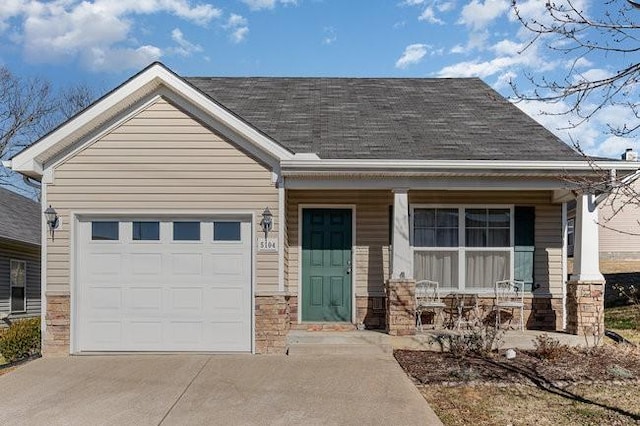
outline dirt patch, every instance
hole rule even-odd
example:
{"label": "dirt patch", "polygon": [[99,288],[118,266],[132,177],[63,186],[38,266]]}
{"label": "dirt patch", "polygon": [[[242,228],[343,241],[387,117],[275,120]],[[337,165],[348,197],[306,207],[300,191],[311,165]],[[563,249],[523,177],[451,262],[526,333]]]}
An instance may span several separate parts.
{"label": "dirt patch", "polygon": [[410,377],[419,384],[441,384],[452,385],[468,383],[486,383],[544,385],[551,384],[561,386],[573,383],[583,383],[617,381],[637,381],[640,377],[640,349],[615,345],[588,349],[563,347],[553,359],[541,359],[535,356],[535,351],[516,351],[516,358],[509,360],[501,354],[495,354],[485,357],[470,357],[458,358],[446,352],[435,352],[400,350],[394,351],[395,358]]}

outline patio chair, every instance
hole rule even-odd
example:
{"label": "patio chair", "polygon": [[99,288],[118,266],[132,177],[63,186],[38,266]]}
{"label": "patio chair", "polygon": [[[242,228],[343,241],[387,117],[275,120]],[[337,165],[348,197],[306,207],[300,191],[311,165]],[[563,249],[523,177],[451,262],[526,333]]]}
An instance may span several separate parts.
{"label": "patio chair", "polygon": [[505,310],[510,311],[511,315],[510,322],[515,318],[515,310],[519,309],[520,312],[519,317],[520,322],[519,327],[521,331],[524,331],[524,281],[506,280],[501,280],[495,282],[495,303],[494,308],[496,312],[495,316],[496,320],[496,328],[500,328],[501,324],[500,316],[502,311]]}
{"label": "patio chair", "polygon": [[421,331],[423,331],[422,315],[426,312],[433,312],[433,328],[436,329],[439,316],[441,323],[444,323],[444,317],[443,313],[446,306],[444,302],[441,301],[439,293],[439,282],[428,280],[421,280],[416,282],[415,298],[416,302],[415,314],[417,318],[416,326]]}

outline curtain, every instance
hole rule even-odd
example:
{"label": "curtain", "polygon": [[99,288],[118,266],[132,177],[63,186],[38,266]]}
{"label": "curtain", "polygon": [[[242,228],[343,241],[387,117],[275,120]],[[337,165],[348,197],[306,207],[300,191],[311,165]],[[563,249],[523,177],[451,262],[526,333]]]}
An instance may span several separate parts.
{"label": "curtain", "polygon": [[502,251],[474,251],[466,250],[466,288],[493,288],[496,281],[501,280],[509,279],[510,261],[510,252]]}
{"label": "curtain", "polygon": [[417,280],[427,279],[439,282],[441,287],[446,288],[458,288],[459,279],[458,274],[459,256],[458,251],[415,251],[414,256],[414,275]]}

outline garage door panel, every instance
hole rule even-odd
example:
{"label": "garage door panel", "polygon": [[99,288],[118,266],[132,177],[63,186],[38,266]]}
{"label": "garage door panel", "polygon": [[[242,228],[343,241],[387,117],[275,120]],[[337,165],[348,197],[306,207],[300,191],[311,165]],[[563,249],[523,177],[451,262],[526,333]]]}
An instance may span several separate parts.
{"label": "garage door panel", "polygon": [[123,265],[121,253],[91,253],[86,260],[86,268],[90,275],[88,276],[98,279],[104,276],[106,280],[110,280],[115,275],[120,275]]}
{"label": "garage door panel", "polygon": [[92,334],[94,337],[95,348],[92,350],[107,350],[113,343],[119,343],[122,339],[122,323],[119,321],[90,321],[88,324],[88,332]]}
{"label": "garage door panel", "polygon": [[89,306],[92,310],[101,311],[112,311],[107,313],[112,315],[113,311],[119,312],[122,308],[122,288],[113,286],[99,286],[95,285],[88,288],[88,298]]}
{"label": "garage door panel", "polygon": [[129,321],[126,325],[130,330],[129,340],[132,347],[149,348],[155,347],[160,348],[162,345],[163,339],[162,332],[164,327],[163,326],[162,321]]}
{"label": "garage door panel", "polygon": [[172,265],[170,273],[174,275],[192,275],[201,276],[203,272],[203,257],[202,253],[171,253],[172,262],[171,265]]}
{"label": "garage door panel", "polygon": [[242,222],[242,241],[223,244],[213,240],[213,221],[201,221],[201,241],[173,241],[171,221],[160,221],[160,239],[151,241],[131,240],[132,221],[119,220],[119,242],[91,241],[91,221],[79,222],[77,270],[78,311],[77,316],[77,350],[82,351],[250,351],[252,338],[251,239],[250,222]]}
{"label": "garage door panel", "polygon": [[171,309],[178,311],[188,311],[196,315],[202,315],[203,307],[203,299],[204,293],[203,288],[191,287],[186,287],[180,288],[174,287],[170,289],[169,300],[171,304]]}
{"label": "garage door panel", "polygon": [[213,274],[228,277],[236,277],[239,279],[245,279],[246,261],[245,257],[243,253],[225,253],[227,254],[216,255],[212,255]]}
{"label": "garage door panel", "polygon": [[162,254],[154,253],[132,253],[129,257],[130,269],[132,275],[148,275],[157,276],[162,274],[162,268],[163,258]]}
{"label": "garage door panel", "polygon": [[138,311],[138,310],[162,312],[162,307],[163,291],[162,287],[133,287],[129,287],[127,300],[129,301],[129,309]]}

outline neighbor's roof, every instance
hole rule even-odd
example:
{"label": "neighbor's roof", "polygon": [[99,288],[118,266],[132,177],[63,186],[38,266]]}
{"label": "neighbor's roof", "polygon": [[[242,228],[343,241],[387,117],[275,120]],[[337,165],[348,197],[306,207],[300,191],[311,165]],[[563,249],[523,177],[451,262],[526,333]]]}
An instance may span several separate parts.
{"label": "neighbor's roof", "polygon": [[411,78],[258,78],[188,77],[185,80],[294,153],[315,153],[322,159],[495,160],[584,160],[581,156],[555,136],[477,78],[435,79]]}
{"label": "neighbor's roof", "polygon": [[4,188],[0,188],[0,239],[7,239],[32,244],[40,245],[41,218],[42,218],[39,204],[32,200]]}

